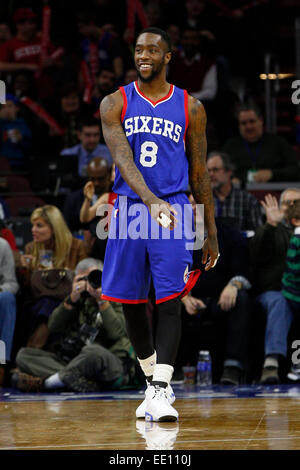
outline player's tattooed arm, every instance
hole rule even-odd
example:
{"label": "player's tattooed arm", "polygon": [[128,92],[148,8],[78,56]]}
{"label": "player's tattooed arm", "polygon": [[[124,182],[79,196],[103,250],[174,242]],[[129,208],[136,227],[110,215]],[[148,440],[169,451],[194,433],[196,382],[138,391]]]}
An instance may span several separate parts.
{"label": "player's tattooed arm", "polygon": [[206,161],[207,148],[206,133],[206,113],[202,104],[196,99],[189,96],[189,100],[188,104],[189,108],[189,123],[186,138],[186,152],[189,159],[190,175],[189,173],[190,184],[195,201],[199,204],[204,204],[205,208],[205,222],[208,232],[216,232],[214,213],[214,204],[210,180],[207,170]]}
{"label": "player's tattooed arm", "polygon": [[122,92],[118,91],[105,97],[100,104],[100,113],[104,138],[112,156],[114,162],[118,168],[123,178],[132,190],[147,204],[154,196],[146,184],[142,175],[136,166],[133,159],[133,154],[121,124],[121,116],[123,104]]}
{"label": "player's tattooed arm", "polygon": [[204,220],[208,235],[208,237],[203,247],[203,263],[205,264],[209,255],[210,259],[206,269],[213,267],[218,257],[218,252],[217,231],[215,221],[214,202],[212,193],[211,184],[207,169],[206,160],[207,151],[206,128],[206,113],[202,103],[189,95],[188,103],[189,115],[189,121],[186,138],[186,152],[189,159],[189,164],[190,172],[189,176],[192,193],[196,202],[204,205]]}

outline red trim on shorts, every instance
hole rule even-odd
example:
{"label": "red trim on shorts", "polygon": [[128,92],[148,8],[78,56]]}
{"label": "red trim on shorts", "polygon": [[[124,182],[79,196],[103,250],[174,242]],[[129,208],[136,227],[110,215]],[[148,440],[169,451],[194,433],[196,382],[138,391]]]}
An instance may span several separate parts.
{"label": "red trim on shorts", "polygon": [[127,109],[127,98],[126,93],[124,89],[124,87],[120,87],[120,90],[122,94],[123,98],[123,106],[121,116],[121,120],[123,123]]}
{"label": "red trim on shorts", "polygon": [[134,304],[147,303],[148,301],[148,299],[133,299],[135,300],[129,299],[121,299],[108,296],[102,294],[101,298],[102,300],[106,300],[116,302],[128,304]]}
{"label": "red trim on shorts", "polygon": [[188,294],[192,288],[193,288],[197,281],[201,273],[200,269],[196,269],[196,270],[190,272],[190,275],[187,283],[182,291],[178,293],[172,294],[166,297],[159,299],[156,300],[156,304],[159,304],[166,301],[170,300],[179,296],[181,298]]}
{"label": "red trim on shorts", "polygon": [[117,197],[117,196],[118,195],[113,192],[109,192],[108,199],[108,207],[109,205],[108,212],[108,223],[106,227],[108,232],[110,226],[112,213],[113,207]]}
{"label": "red trim on shorts", "polygon": [[187,90],[183,90],[184,92],[184,101],[185,119],[185,129],[183,139],[185,143],[187,129],[188,127],[189,120],[188,107],[188,95]]}
{"label": "red trim on shorts", "polygon": [[138,85],[138,83],[139,82],[135,81],[135,85],[138,92],[141,96],[154,105],[158,105],[157,104],[166,100],[170,97],[173,92],[174,86],[172,83],[170,86],[170,88],[166,96],[162,98],[157,101],[154,101],[149,98],[145,95],[143,94]]}

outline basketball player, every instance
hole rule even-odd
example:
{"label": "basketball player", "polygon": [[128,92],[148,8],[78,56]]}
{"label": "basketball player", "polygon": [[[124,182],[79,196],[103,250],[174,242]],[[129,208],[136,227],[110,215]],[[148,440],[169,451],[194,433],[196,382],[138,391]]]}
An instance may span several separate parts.
{"label": "basketball player", "polygon": [[[171,45],[168,35],[158,28],[146,28],[137,39],[135,49],[135,62],[138,75],[138,80],[109,95],[101,102],[100,109],[104,138],[116,165],[116,172],[113,190],[118,196],[114,206],[113,217],[119,228],[115,239],[109,238],[106,250],[103,273],[102,298],[123,303],[128,335],[132,343],[147,381],[145,399],[136,411],[136,417],[154,421],[177,421],[178,413],[172,405],[175,399],[170,383],[181,334],[181,298],[189,292],[198,278],[200,271],[189,272],[192,262],[192,252],[186,249],[186,239],[182,229],[182,239],[173,237],[163,238],[164,230],[174,234],[177,224],[183,223],[172,205],[177,204],[177,209],[189,203],[185,194],[190,174],[190,182],[195,201],[205,205],[205,221],[207,236],[203,246],[203,263],[206,271],[214,266],[219,255],[210,180],[206,168],[206,115],[202,104],[184,91],[166,82],[166,67],[171,58]],[[128,226],[132,220],[133,204],[141,203],[146,212],[144,224],[150,223],[152,217],[160,232],[158,240],[151,236],[149,229],[148,239],[120,236],[120,225],[126,218]],[[152,276],[158,308],[158,323],[154,349],[151,329],[145,308]]]}

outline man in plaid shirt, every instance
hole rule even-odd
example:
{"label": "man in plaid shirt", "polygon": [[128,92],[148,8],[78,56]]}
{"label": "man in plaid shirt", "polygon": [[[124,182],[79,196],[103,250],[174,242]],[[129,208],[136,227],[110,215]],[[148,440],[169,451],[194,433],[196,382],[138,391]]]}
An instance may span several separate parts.
{"label": "man in plaid shirt", "polygon": [[257,227],[263,224],[262,210],[258,200],[251,194],[245,190],[233,186],[231,179],[234,168],[228,155],[223,152],[210,152],[207,158],[207,167],[211,180],[215,206],[215,217],[233,218],[241,231],[255,231]]}

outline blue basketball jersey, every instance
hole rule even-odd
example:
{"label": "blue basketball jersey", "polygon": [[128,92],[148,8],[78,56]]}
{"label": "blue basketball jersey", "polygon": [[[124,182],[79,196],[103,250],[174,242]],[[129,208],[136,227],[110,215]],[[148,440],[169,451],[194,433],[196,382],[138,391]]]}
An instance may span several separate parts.
{"label": "blue basketball jersey", "polygon": [[[133,82],[128,85],[120,88],[124,101],[121,119],[125,134],[132,149],[135,163],[150,190],[158,197],[162,197],[188,190],[188,161],[185,151],[185,137],[188,124],[188,96],[186,91],[171,85],[168,94],[157,102],[153,102],[142,93],[137,82]],[[129,187],[122,177],[117,167],[113,191],[119,195],[124,195],[137,200],[139,196]]]}

